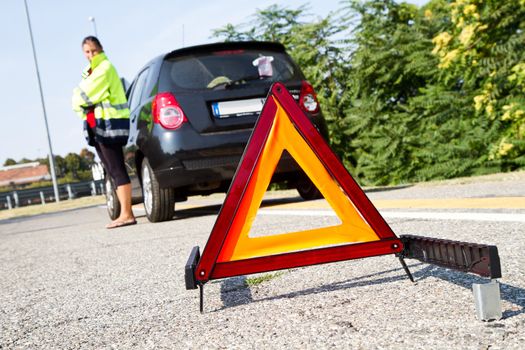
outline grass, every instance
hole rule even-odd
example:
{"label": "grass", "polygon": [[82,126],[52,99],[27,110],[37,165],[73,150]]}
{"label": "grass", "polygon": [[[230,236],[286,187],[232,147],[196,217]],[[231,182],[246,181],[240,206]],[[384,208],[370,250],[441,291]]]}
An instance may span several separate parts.
{"label": "grass", "polygon": [[58,203],[54,202],[43,205],[33,205],[16,208],[9,210],[0,210],[0,220],[8,219],[25,216],[32,216],[47,213],[58,212],[73,209],[105,204],[105,196],[100,195],[98,196],[92,196],[69,200],[64,200]]}
{"label": "grass", "polygon": [[263,283],[267,281],[269,281],[275,278],[279,277],[285,273],[281,271],[274,273],[261,275],[256,277],[247,278],[244,282],[247,287],[252,287]]}

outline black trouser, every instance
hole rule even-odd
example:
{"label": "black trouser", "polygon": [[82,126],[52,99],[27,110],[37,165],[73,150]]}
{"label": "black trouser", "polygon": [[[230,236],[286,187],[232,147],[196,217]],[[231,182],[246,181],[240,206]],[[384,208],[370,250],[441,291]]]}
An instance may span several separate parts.
{"label": "black trouser", "polygon": [[95,142],[95,146],[98,156],[101,160],[103,164],[106,171],[109,175],[113,179],[115,187],[128,184],[130,183],[130,179],[127,173],[124,158],[122,147],[121,145],[103,144]]}

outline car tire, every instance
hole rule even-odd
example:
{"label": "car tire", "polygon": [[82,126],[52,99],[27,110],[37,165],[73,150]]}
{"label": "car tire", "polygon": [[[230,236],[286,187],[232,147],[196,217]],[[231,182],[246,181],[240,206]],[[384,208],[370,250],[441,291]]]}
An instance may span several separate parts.
{"label": "car tire", "polygon": [[106,193],[105,192],[106,199],[106,203],[108,214],[111,220],[114,220],[118,218],[120,214],[121,208],[116,191],[116,189],[110,177],[106,175],[105,180],[105,185]]}
{"label": "car tire", "polygon": [[151,222],[160,222],[169,220],[173,218],[175,202],[174,189],[170,188],[161,188],[147,159],[145,158],[142,163],[141,171],[142,175],[142,187],[144,202],[144,206],[147,218]]}
{"label": "car tire", "polygon": [[305,200],[312,200],[324,198],[313,182],[310,180],[306,174],[302,173],[299,177],[296,184],[296,188],[300,196]]}

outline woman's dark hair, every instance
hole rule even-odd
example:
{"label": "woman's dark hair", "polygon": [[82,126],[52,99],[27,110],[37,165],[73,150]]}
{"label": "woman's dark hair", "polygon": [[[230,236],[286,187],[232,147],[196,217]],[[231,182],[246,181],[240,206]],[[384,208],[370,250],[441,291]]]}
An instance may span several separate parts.
{"label": "woman's dark hair", "polygon": [[91,42],[97,46],[102,50],[103,50],[103,48],[98,38],[94,36],[88,36],[84,38],[82,42],[82,46],[88,42],[88,41]]}

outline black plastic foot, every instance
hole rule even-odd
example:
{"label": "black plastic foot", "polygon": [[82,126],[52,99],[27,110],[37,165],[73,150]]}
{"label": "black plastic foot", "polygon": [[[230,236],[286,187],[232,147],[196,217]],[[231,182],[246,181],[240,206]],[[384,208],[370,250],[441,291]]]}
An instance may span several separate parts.
{"label": "black plastic foot", "polygon": [[186,289],[188,290],[197,288],[197,282],[195,278],[195,270],[200,258],[200,251],[198,246],[194,246],[192,250],[185,266],[185,279]]}

